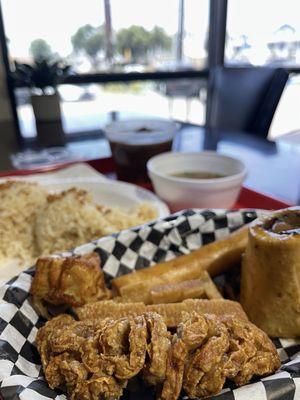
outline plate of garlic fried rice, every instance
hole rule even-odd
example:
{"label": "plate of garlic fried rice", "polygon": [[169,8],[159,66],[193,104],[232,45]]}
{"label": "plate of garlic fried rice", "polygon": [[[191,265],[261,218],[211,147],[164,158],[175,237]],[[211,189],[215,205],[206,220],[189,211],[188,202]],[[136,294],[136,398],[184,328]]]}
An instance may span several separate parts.
{"label": "plate of garlic fried rice", "polygon": [[30,181],[30,177],[18,179],[14,178],[0,183],[0,282],[8,279],[18,273],[21,266],[32,264],[40,256],[69,250],[82,244],[135,226],[139,226],[158,218],[166,217],[169,213],[168,207],[156,196],[151,192],[132,184],[109,180],[101,176],[68,177],[62,176],[56,180],[53,175],[47,179],[46,174],[40,174],[40,178]]}

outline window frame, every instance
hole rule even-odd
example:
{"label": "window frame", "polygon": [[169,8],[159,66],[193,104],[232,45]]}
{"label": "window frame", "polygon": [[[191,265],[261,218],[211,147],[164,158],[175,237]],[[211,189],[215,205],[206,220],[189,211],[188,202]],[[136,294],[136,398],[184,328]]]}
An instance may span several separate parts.
{"label": "window frame", "polygon": [[[66,78],[63,84],[80,84],[95,83],[124,82],[154,80],[152,81],[185,78],[206,78],[208,81],[206,116],[209,112],[210,107],[211,91],[210,79],[213,68],[217,66],[224,66],[225,56],[225,45],[227,18],[227,12],[228,0],[209,0],[209,18],[207,67],[200,70],[161,71],[149,72],[112,73],[114,72],[100,73],[77,74]],[[22,137],[20,127],[16,106],[15,87],[17,87],[10,75],[9,58],[9,54],[6,41],[5,28],[2,11],[1,0],[0,1],[0,44],[2,52],[3,62],[6,75],[7,88],[12,111],[17,140],[22,148],[26,143],[27,139]],[[281,66],[289,73],[300,73],[300,67],[288,68]],[[231,68],[239,67],[242,65],[236,64]]]}
{"label": "window frame", "polygon": [[[100,73],[77,74],[66,78],[62,84],[78,84],[97,83],[120,82],[142,81],[153,80],[153,81],[186,78],[205,78],[209,81],[209,70],[217,64],[212,59],[211,54],[216,55],[216,47],[210,37],[217,38],[219,42],[218,51],[218,65],[222,64],[224,60],[224,41],[219,33],[220,29],[217,23],[221,20],[225,21],[223,13],[227,6],[227,0],[209,0],[209,12],[208,21],[209,25],[208,44],[208,67],[198,70],[162,71],[148,72],[112,73],[114,72]],[[17,139],[21,147],[26,146],[27,139],[22,137],[20,129],[20,124],[17,112],[16,105],[15,88],[18,87],[10,76],[9,57],[8,47],[6,42],[5,27],[2,10],[1,1],[0,2],[0,43],[3,55],[3,59],[6,75],[7,87],[13,116]]]}

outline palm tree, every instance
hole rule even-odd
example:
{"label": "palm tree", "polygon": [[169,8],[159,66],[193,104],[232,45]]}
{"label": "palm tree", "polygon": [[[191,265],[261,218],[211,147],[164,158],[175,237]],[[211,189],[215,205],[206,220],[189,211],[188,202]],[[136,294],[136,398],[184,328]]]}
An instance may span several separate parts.
{"label": "palm tree", "polygon": [[183,48],[184,28],[184,0],[179,0],[179,5],[178,24],[178,29],[176,45],[176,61],[178,62],[182,61],[183,52]]}
{"label": "palm tree", "polygon": [[110,0],[104,0],[105,23],[106,46],[106,59],[110,64],[112,61],[113,56],[112,35],[112,28],[111,15],[111,11]]}

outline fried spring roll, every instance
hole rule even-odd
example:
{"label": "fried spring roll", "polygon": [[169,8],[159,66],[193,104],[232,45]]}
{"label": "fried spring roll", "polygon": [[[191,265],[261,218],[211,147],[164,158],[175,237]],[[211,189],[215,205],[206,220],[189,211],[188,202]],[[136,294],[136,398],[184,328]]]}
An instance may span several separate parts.
{"label": "fried spring roll", "polygon": [[80,320],[92,320],[98,322],[106,318],[116,319],[128,316],[135,316],[140,315],[146,312],[156,312],[163,317],[168,327],[174,327],[183,321],[185,315],[189,315],[195,312],[201,314],[214,314],[218,316],[231,316],[240,320],[248,320],[248,319],[240,304],[233,301],[221,299],[210,300],[198,299],[189,299],[180,303],[158,304],[145,306],[143,303],[117,303],[113,301],[101,301],[84,305],[84,306],[75,309],[77,315]]}
{"label": "fried spring roll", "polygon": [[222,298],[222,297],[216,286],[206,271],[204,271],[203,276],[199,279],[191,280],[173,284],[161,285],[154,287],[150,290],[151,303],[154,304],[171,303],[175,303],[180,302],[186,299],[191,299],[202,298],[211,299]]}
{"label": "fried spring roll", "polygon": [[165,262],[125,275],[119,277],[112,280],[112,286],[115,293],[126,297],[129,292],[133,292],[131,298],[136,299],[140,298],[135,294],[147,291],[154,286],[185,281],[199,278],[205,270],[213,277],[222,273],[232,266],[240,262],[242,254],[246,248],[248,237],[248,227],[243,227],[223,239],[218,240],[186,255],[181,256],[167,262]]}
{"label": "fried spring roll", "polygon": [[241,320],[248,320],[247,316],[239,303],[233,301],[222,299],[206,300],[208,299],[188,299],[180,303],[158,304],[146,306],[147,311],[151,311],[156,312],[162,316],[169,327],[174,327],[183,321],[183,317],[186,318],[186,315],[190,315],[194,312],[201,314],[214,314],[220,317],[230,315]]}

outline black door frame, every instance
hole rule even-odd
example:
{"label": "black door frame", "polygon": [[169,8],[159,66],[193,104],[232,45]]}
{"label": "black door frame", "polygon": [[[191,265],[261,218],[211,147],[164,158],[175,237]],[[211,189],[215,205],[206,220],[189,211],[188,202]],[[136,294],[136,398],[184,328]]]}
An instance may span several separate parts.
{"label": "black door frame", "polygon": [[6,38],[4,24],[3,19],[2,6],[0,1],[0,43],[3,63],[5,74],[6,82],[6,86],[10,103],[10,105],[13,117],[13,121],[16,134],[16,138],[19,145],[22,146],[23,144],[23,138],[20,131],[19,119],[17,113],[16,103],[16,99],[14,91],[14,84],[13,80],[10,75],[9,58]]}

